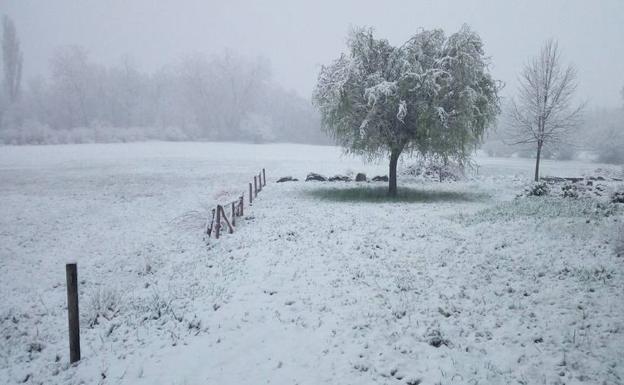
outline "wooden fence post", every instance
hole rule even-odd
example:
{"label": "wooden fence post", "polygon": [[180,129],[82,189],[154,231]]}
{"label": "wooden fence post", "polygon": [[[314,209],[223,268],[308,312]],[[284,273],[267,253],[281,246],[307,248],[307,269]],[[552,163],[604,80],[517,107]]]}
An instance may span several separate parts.
{"label": "wooden fence post", "polygon": [[263,186],[266,186],[266,177],[265,168],[262,169],[263,181]]}
{"label": "wooden fence post", "polygon": [[231,225],[234,226],[235,226],[236,208],[236,202],[232,202],[231,205]]}
{"label": "wooden fence post", "polygon": [[244,216],[244,195],[241,195],[239,199],[239,214],[240,216]]}
{"label": "wooden fence post", "polygon": [[76,263],[67,263],[66,268],[67,294],[68,318],[69,341],[70,355],[70,363],[78,362],[81,358],[80,347],[79,316],[78,289],[77,274],[77,267]]}
{"label": "wooden fence post", "polygon": [[261,173],[259,173],[258,176],[258,191],[259,193],[262,189],[262,182]]}
{"label": "wooden fence post", "polygon": [[207,220],[206,229],[206,233],[210,238],[214,224],[215,218],[215,209],[212,209],[211,212],[211,219],[209,223]]}
{"label": "wooden fence post", "polygon": [[249,203],[251,206],[253,198],[252,197],[252,184],[250,181],[249,186]]}
{"label": "wooden fence post", "polygon": [[228,227],[228,231],[231,235],[234,231],[234,229],[232,225],[228,219],[226,214],[225,213],[223,206],[218,206],[218,210],[222,211],[221,212],[222,219],[226,224]]}
{"label": "wooden fence post", "polygon": [[222,207],[221,205],[217,205],[216,215],[215,232],[215,238],[218,239],[220,235],[221,221],[221,215]]}
{"label": "wooden fence post", "polygon": [[258,197],[257,196],[258,191],[257,188],[257,176],[254,175],[254,198]]}

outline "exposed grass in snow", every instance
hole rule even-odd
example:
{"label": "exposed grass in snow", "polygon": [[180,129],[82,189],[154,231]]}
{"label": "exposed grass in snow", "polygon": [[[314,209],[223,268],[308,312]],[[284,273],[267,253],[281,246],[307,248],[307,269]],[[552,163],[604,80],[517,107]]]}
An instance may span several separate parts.
{"label": "exposed grass in snow", "polygon": [[313,188],[306,191],[310,196],[324,200],[339,202],[356,202],[379,203],[385,202],[416,203],[453,202],[470,202],[483,200],[488,198],[488,194],[463,191],[447,191],[415,188],[411,187],[399,187],[397,197],[389,196],[387,187],[373,186],[357,186],[344,188],[328,187]]}
{"label": "exposed grass in snow", "polygon": [[572,218],[583,216],[594,219],[599,219],[615,215],[618,211],[617,205],[606,202],[598,202],[593,199],[580,199],[542,196],[517,198],[510,201],[502,202],[487,208],[473,215],[467,216],[463,218],[465,223],[475,223],[489,221],[511,221],[521,218],[531,218],[535,219],[554,218],[562,218],[560,217]]}

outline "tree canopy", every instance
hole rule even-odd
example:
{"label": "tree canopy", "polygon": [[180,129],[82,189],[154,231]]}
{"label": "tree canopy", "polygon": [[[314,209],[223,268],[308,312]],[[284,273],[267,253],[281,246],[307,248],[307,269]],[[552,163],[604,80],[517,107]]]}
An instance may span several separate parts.
{"label": "tree canopy", "polygon": [[321,68],[313,99],[321,114],[323,127],[347,152],[365,156],[371,159],[390,155],[390,194],[396,194],[396,162],[402,152],[417,152],[425,156],[435,155],[444,159],[452,159],[462,163],[468,159],[474,145],[481,141],[486,128],[492,124],[499,111],[498,84],[489,73],[489,60],[484,53],[483,44],[479,36],[466,25],[447,38],[442,30],[421,30],[399,47],[392,46],[387,39],[376,39],[372,28],[357,28],[350,33],[347,43],[348,51],[330,64]]}

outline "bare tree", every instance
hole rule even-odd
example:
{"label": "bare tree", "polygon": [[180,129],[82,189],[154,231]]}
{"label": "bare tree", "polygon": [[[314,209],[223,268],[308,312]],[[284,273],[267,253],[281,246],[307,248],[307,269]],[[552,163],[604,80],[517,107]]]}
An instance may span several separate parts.
{"label": "bare tree", "polygon": [[51,59],[51,94],[52,127],[60,128],[88,127],[90,123],[97,119],[100,106],[98,93],[101,89],[100,81],[104,78],[103,69],[91,62],[85,49],[79,46],[64,46],[58,48]]}
{"label": "bare tree", "polygon": [[21,79],[22,65],[23,58],[14,23],[7,15],[4,15],[3,20],[3,26],[2,49],[3,58],[4,80],[7,93],[10,102],[13,103],[18,99]]}
{"label": "bare tree", "polygon": [[511,100],[511,106],[510,117],[512,144],[536,144],[537,149],[535,171],[535,181],[539,181],[539,169],[542,150],[545,145],[555,145],[565,143],[571,132],[581,123],[583,104],[573,107],[573,99],[577,86],[577,73],[573,66],[562,67],[557,41],[549,40],[540,51],[539,55],[526,64],[519,78],[520,85],[517,100]]}

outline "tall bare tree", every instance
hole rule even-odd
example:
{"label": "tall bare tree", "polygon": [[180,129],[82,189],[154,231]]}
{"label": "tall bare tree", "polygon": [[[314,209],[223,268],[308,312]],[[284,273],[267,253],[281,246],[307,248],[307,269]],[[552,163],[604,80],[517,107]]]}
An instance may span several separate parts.
{"label": "tall bare tree", "polygon": [[2,52],[3,56],[4,83],[7,90],[7,94],[11,103],[15,102],[19,95],[22,70],[22,63],[23,59],[19,41],[14,23],[11,18],[4,14],[3,19]]}
{"label": "tall bare tree", "polygon": [[543,47],[538,55],[526,64],[519,78],[520,84],[517,99],[512,99],[510,116],[512,144],[536,144],[535,182],[539,180],[539,169],[542,150],[545,145],[554,145],[563,144],[569,138],[569,134],[581,123],[583,104],[575,105],[573,100],[577,85],[577,74],[575,69],[571,64],[564,68],[561,64],[561,59],[557,42],[549,39]]}

